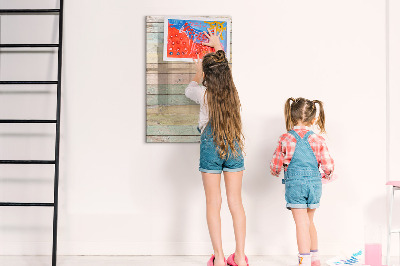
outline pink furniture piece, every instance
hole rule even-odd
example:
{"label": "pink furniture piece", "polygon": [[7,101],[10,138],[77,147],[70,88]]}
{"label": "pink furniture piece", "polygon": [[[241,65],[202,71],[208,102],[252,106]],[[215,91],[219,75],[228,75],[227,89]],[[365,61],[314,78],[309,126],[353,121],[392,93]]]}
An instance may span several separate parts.
{"label": "pink furniture piece", "polygon": [[400,229],[392,229],[392,221],[393,207],[394,193],[396,190],[400,190],[400,181],[389,181],[385,184],[389,186],[390,186],[389,205],[388,225],[387,245],[387,250],[386,265],[391,265],[389,264],[390,260],[390,256],[391,238],[391,234],[396,233],[400,233]]}

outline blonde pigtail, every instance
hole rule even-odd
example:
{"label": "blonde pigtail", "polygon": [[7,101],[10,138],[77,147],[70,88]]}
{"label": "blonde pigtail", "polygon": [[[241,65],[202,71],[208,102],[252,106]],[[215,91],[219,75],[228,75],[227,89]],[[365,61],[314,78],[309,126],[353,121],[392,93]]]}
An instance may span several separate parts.
{"label": "blonde pigtail", "polygon": [[293,123],[291,113],[291,101],[293,102],[296,100],[292,98],[289,98],[286,100],[284,113],[285,115],[285,119],[286,127],[287,131],[289,131],[293,129]]}
{"label": "blonde pigtail", "polygon": [[314,100],[313,102],[314,106],[316,104],[318,104],[320,108],[318,117],[317,124],[321,132],[322,133],[326,133],[325,124],[325,117],[323,105],[323,102],[322,102],[318,100]]}

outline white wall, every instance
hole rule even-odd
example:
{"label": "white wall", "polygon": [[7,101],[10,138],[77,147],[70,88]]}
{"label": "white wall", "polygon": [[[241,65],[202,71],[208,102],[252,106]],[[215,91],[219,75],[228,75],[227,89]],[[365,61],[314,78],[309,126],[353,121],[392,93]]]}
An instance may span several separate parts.
{"label": "white wall", "polygon": [[[284,189],[279,179],[270,176],[268,165],[279,135],[284,132],[283,105],[286,98],[300,96],[325,101],[329,147],[336,161],[336,170],[341,179],[324,187],[321,207],[316,216],[322,254],[333,254],[364,242],[364,225],[385,225],[386,136],[385,125],[386,98],[385,81],[385,2],[376,0],[298,1],[247,1],[246,7],[242,1],[204,1],[195,7],[182,0],[160,1],[153,0],[143,1],[68,0],[65,4],[65,30],[62,139],[62,168],[60,190],[59,254],[208,254],[212,251],[205,220],[205,203],[200,175],[198,169],[199,144],[145,144],[145,15],[231,15],[233,19],[233,76],[241,98],[247,154],[243,193],[248,221],[247,254],[296,254],[295,228],[290,213],[284,207]],[[1,223],[0,254],[49,254],[50,228],[47,223],[50,214],[32,210],[24,211],[1,211],[2,217],[16,217]],[[234,251],[234,239],[231,220],[225,203],[222,212],[224,246],[227,253]],[[22,218],[32,220],[36,226],[11,225]],[[33,196],[37,189],[22,192],[26,196]],[[12,195],[22,195],[14,185]]]}
{"label": "white wall", "polygon": [[[389,0],[389,7],[390,11],[389,16],[389,48],[388,83],[389,87],[388,100],[388,105],[389,135],[388,148],[389,156],[388,167],[389,165],[388,178],[390,180],[400,180],[399,172],[397,168],[400,157],[399,153],[400,145],[400,141],[399,137],[400,131],[400,125],[399,121],[400,109],[399,101],[400,97],[400,78],[399,74],[400,68],[400,37],[398,33],[400,29],[400,19],[397,15],[400,11],[400,5],[399,1]],[[394,207],[393,228],[399,228],[400,224],[400,204],[399,193],[396,193]],[[398,249],[399,251],[399,236],[394,234],[391,241],[392,245],[392,256],[399,256]]]}

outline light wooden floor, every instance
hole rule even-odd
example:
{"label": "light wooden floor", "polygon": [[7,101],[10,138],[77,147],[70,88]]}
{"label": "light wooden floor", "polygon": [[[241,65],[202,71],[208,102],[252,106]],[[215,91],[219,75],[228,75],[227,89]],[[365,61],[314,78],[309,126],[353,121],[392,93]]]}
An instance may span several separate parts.
{"label": "light wooden floor", "polygon": [[[57,265],[62,266],[133,266],[206,266],[206,262],[210,258],[206,256],[59,256]],[[47,256],[0,256],[0,266],[44,266],[51,265],[51,258]],[[249,261],[251,266],[284,266],[295,265],[296,261],[296,256],[289,257],[279,256],[250,256]]]}
{"label": "light wooden floor", "polygon": [[[206,262],[210,258],[206,256],[59,256],[57,265],[60,266],[206,266]],[[0,266],[51,266],[51,257],[47,256],[0,256]],[[250,256],[249,261],[251,266],[290,266],[296,264],[296,256]],[[394,256],[390,266],[399,265],[399,258]],[[322,262],[323,262],[332,257],[333,256],[322,257]],[[328,264],[322,263],[323,266]]]}

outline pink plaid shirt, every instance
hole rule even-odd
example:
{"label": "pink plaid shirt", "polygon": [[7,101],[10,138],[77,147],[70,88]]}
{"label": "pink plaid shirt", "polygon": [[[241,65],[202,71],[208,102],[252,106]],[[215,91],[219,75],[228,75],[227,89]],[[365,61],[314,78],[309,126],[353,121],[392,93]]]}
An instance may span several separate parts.
{"label": "pink plaid shirt", "polygon": [[[270,165],[271,174],[275,176],[279,176],[283,165],[285,171],[289,164],[294,153],[297,141],[295,137],[289,133],[284,133],[286,134],[281,135],[278,142],[278,146],[275,151],[272,159]],[[311,134],[308,139],[310,145],[315,155],[318,162],[318,165],[322,171],[322,178],[330,179],[332,176],[334,168],[334,161],[330,155],[324,139],[323,137],[316,134]],[[309,127],[301,126],[296,126],[292,129],[301,137],[305,137],[304,136],[310,129]]]}

